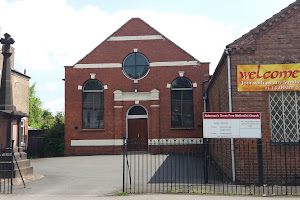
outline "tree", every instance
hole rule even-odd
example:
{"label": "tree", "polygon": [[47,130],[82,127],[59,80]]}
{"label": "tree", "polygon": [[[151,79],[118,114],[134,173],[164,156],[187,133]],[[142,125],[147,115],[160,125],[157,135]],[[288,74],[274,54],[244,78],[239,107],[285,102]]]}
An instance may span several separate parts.
{"label": "tree", "polygon": [[38,129],[42,128],[43,120],[43,116],[42,103],[40,99],[36,96],[35,85],[34,83],[31,87],[30,85],[29,94],[29,120],[28,122],[30,127],[33,127]]}
{"label": "tree", "polygon": [[55,123],[55,119],[52,114],[49,110],[43,110],[43,116],[42,114],[43,121],[41,127],[41,129],[47,129],[51,128],[54,124]]}
{"label": "tree", "polygon": [[46,135],[45,150],[45,157],[63,156],[64,154],[64,114],[60,112],[56,114],[54,123],[52,127],[48,130]]}
{"label": "tree", "polygon": [[60,156],[64,156],[64,113],[59,112],[53,117],[52,113],[48,110],[42,110],[42,104],[41,100],[37,97],[35,89],[35,83],[30,87],[29,102],[29,126],[40,129],[46,129],[48,130],[45,137],[45,146],[44,150],[45,154],[43,154],[47,157]]}

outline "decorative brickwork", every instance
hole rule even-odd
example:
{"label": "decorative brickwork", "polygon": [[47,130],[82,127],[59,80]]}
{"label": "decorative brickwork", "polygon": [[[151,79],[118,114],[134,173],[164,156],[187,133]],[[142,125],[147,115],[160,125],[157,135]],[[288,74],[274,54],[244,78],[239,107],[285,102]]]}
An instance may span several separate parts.
{"label": "decorative brickwork", "polygon": [[[143,39],[144,37],[137,38],[136,40],[124,40],[120,38],[112,40],[106,40],[103,42],[76,64],[82,68],[77,68],[73,66],[65,67],[65,112],[66,116],[65,125],[65,154],[91,154],[113,152],[121,152],[122,148],[118,146],[96,147],[71,147],[71,140],[96,140],[115,139],[117,140],[127,136],[127,122],[126,115],[129,108],[135,104],[143,106],[148,111],[148,139],[167,138],[202,138],[202,115],[203,109],[202,90],[201,83],[209,78],[209,63],[201,63],[165,37],[152,39]],[[194,95],[194,127],[187,129],[171,129],[171,89],[165,86],[179,76],[178,71],[184,71],[184,76],[188,78],[193,83],[197,83],[198,87],[193,87]],[[78,89],[78,85],[82,85],[89,79],[91,73],[97,74],[95,78],[108,88],[104,92],[104,129],[86,130],[82,130],[82,91]],[[134,49],[146,56],[150,64],[150,69],[147,75],[140,80],[134,81],[126,77],[123,72],[121,66],[125,57],[134,51]],[[124,25],[111,36],[115,37],[124,36],[162,35],[155,30],[139,18],[133,18]],[[87,64],[92,64],[100,67],[88,68]],[[151,63],[156,63],[154,67]],[[135,95],[136,90],[136,98],[134,101]]]}

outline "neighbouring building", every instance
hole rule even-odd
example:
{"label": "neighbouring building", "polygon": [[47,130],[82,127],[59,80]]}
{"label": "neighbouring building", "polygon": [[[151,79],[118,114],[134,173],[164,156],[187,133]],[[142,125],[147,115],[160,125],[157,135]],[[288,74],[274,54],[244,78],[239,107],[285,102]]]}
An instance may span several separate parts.
{"label": "neighbouring building", "polygon": [[200,143],[202,136],[202,114],[203,110],[202,89],[202,83],[209,79],[209,63],[200,62],[142,20],[138,18],[132,18],[104,41],[74,65],[65,67],[65,155],[122,152],[123,137],[127,138],[129,143],[137,142],[142,145],[135,145],[129,146],[130,150],[148,150],[150,146],[158,142],[177,144]]}
{"label": "neighbouring building", "polygon": [[1,154],[0,169],[1,167],[0,177],[12,178],[33,173],[33,169],[30,165],[30,161],[27,157],[26,150],[27,145],[28,125],[29,103],[29,77],[15,70],[14,69],[14,50],[11,46],[15,41],[9,34],[5,33],[3,38],[0,41],[2,45],[1,51],[0,61],[2,61],[0,65],[1,75],[0,100],[0,150]]}
{"label": "neighbouring building", "polygon": [[[15,145],[23,149],[25,151],[28,145],[28,126],[29,104],[29,83],[30,77],[25,74],[18,71],[14,69],[14,51],[15,51],[13,47],[11,47],[12,55],[10,59],[11,59],[12,68],[11,69],[11,76],[13,103],[16,108],[17,111],[20,111],[26,115],[17,121],[13,121],[13,128],[14,132],[16,132],[14,140],[15,140]],[[0,75],[3,74],[2,73],[3,61],[3,56],[4,55],[0,54]],[[5,145],[5,137],[1,137],[1,145]],[[4,129],[0,132],[5,133],[5,126],[0,126]],[[3,122],[3,119],[0,120]],[[1,80],[1,76],[0,76],[0,80]],[[1,86],[1,81],[0,83]]]}
{"label": "neighbouring building", "polygon": [[[282,179],[283,182],[294,183],[300,176],[300,152],[299,148],[300,140],[300,1],[297,0],[261,24],[227,46],[211,79],[207,90],[208,102],[207,110],[210,112],[229,112],[228,75],[228,64],[230,69],[232,108],[232,112],[261,112],[262,156],[262,166],[269,166],[261,169],[265,179]],[[253,139],[251,145],[239,152],[240,147],[250,139],[235,139],[235,158],[236,176],[237,180],[243,180],[246,176],[253,177],[253,180],[257,178],[258,170],[257,163],[252,163],[248,162],[252,156],[256,156],[257,151],[257,140]],[[223,162],[227,162],[227,168],[222,168],[228,176],[232,177],[231,158],[231,153],[230,148],[225,149],[220,146],[218,150],[212,150],[215,160],[220,163],[223,158],[230,158]],[[251,168],[251,174],[244,174],[245,170],[250,171]],[[217,139],[211,139],[211,142],[217,142]],[[225,142],[230,143],[229,138]]]}

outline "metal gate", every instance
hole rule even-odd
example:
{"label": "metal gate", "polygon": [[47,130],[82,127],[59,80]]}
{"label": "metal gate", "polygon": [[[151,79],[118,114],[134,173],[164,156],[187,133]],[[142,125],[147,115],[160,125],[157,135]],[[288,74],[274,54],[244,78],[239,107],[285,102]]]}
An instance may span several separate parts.
{"label": "metal gate", "polygon": [[[236,181],[232,182],[232,173],[230,140],[207,140],[202,144],[190,144],[184,141],[161,140],[149,141],[148,151],[127,151],[127,141],[124,139],[123,152],[123,191],[129,193],[182,193],[217,194],[256,195],[300,195],[300,150],[299,146],[293,145],[294,146],[281,145],[275,146],[270,143],[261,143],[254,140],[242,140],[236,141],[234,146],[235,152],[235,165]],[[258,156],[259,151],[263,151],[262,155]],[[259,166],[260,161],[264,167]],[[138,146],[143,144],[137,143]]]}

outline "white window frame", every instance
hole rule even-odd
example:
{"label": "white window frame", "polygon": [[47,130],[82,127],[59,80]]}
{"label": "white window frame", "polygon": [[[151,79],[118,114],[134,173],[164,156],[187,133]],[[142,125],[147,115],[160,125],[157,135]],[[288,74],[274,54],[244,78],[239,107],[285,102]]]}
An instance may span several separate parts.
{"label": "white window frame", "polygon": [[274,92],[269,92],[269,104],[270,116],[271,134],[272,142],[300,142],[300,91],[278,91]]}

